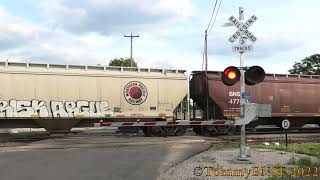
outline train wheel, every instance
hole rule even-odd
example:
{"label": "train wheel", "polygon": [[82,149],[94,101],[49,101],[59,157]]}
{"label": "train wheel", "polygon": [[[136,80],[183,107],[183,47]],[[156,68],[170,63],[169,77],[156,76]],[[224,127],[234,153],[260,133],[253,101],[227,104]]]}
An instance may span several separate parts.
{"label": "train wheel", "polygon": [[165,127],[160,127],[155,126],[151,127],[148,127],[150,135],[156,137],[167,136],[167,133]]}
{"label": "train wheel", "polygon": [[150,127],[142,127],[142,130],[145,136],[148,137],[152,136],[150,132]]}
{"label": "train wheel", "polygon": [[187,126],[172,126],[168,127],[143,127],[142,130],[145,136],[149,137],[151,136],[155,137],[172,136],[180,136],[184,135],[187,129]]}
{"label": "train wheel", "polygon": [[201,136],[202,135],[201,132],[201,126],[193,126],[192,128],[193,130],[196,134]]}
{"label": "train wheel", "polygon": [[166,136],[174,136],[178,130],[179,127],[177,126],[169,126],[167,127],[163,127],[164,131],[165,129]]}
{"label": "train wheel", "polygon": [[201,134],[202,136],[206,136],[209,137],[214,135],[213,130],[208,126],[201,126]]}
{"label": "train wheel", "polygon": [[164,131],[165,129],[166,136],[181,136],[185,134],[187,127],[188,126],[169,126],[167,127],[163,127]]}
{"label": "train wheel", "polygon": [[187,126],[180,126],[178,127],[177,128],[177,129],[174,135],[177,136],[182,136],[186,133],[187,129]]}
{"label": "train wheel", "polygon": [[226,127],[225,132],[225,134],[230,135],[235,135],[236,133],[236,127],[234,126],[226,126],[225,129]]}

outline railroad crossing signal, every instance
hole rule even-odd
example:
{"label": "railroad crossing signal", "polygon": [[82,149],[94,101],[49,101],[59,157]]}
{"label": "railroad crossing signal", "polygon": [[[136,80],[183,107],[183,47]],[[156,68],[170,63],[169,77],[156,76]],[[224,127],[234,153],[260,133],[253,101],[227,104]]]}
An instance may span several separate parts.
{"label": "railroad crossing signal", "polygon": [[[240,80],[241,78],[240,85],[240,94],[241,92],[240,101],[240,116],[245,118],[248,117],[248,112],[246,112],[245,104],[246,100],[242,97],[245,92],[245,83],[249,85],[253,85],[263,81],[265,76],[264,70],[258,66],[253,66],[248,69],[247,72],[243,72],[247,69],[244,66],[244,59],[243,54],[247,51],[252,50],[252,46],[246,46],[246,39],[249,39],[253,44],[257,39],[248,29],[257,19],[256,15],[252,15],[244,24],[242,21],[244,18],[244,9],[241,7],[239,7],[239,20],[232,16],[229,18],[229,22],[236,27],[237,27],[237,31],[229,38],[229,43],[234,43],[239,38],[239,45],[233,47],[232,50],[240,52],[240,65],[241,71],[237,79]],[[241,126],[241,136],[240,151],[238,159],[240,162],[247,161],[248,153],[248,148],[245,141],[245,125],[248,123],[240,122],[239,123]],[[228,72],[228,67],[224,72],[221,77],[224,84],[230,86],[236,83],[235,78],[231,79]],[[238,67],[237,70],[233,69],[234,72],[239,72]],[[243,76],[240,78],[241,74]]]}
{"label": "railroad crossing signal", "polygon": [[228,19],[230,23],[236,27],[237,27],[237,31],[228,39],[230,43],[234,43],[238,38],[239,40],[239,45],[236,45],[232,47],[232,50],[235,51],[242,53],[246,51],[250,51],[253,49],[252,45],[246,45],[246,39],[249,39],[253,44],[257,39],[248,29],[257,19],[258,18],[254,15],[253,15],[244,23],[243,23],[235,18],[236,17],[232,16]]}
{"label": "railroad crossing signal", "polygon": [[236,41],[237,39],[243,35],[244,35],[250,40],[254,43],[257,39],[248,29],[257,19],[258,18],[254,15],[253,15],[244,23],[243,23],[238,20],[233,16],[232,15],[229,19],[229,22],[234,25],[234,26],[238,28],[238,29],[229,39],[230,42],[232,43]]}
{"label": "railroad crossing signal", "polygon": [[[254,85],[259,83],[263,81],[265,77],[265,73],[264,69],[259,66],[253,66],[249,68],[248,68],[245,73],[245,83],[248,85]],[[231,86],[235,84],[240,80],[241,74],[239,68],[232,66],[228,66],[224,71],[221,76],[221,79],[224,84],[228,86]]]}

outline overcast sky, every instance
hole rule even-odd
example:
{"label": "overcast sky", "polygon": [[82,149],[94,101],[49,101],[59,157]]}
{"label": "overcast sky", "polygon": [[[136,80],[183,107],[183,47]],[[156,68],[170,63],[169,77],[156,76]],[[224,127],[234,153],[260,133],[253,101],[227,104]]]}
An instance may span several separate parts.
{"label": "overcast sky", "polygon": [[[13,61],[51,63],[56,64],[81,64],[86,65],[107,64],[109,60],[113,58],[130,56],[130,39],[122,37],[131,33],[141,36],[134,39],[133,55],[140,67],[167,68],[176,68],[189,70],[201,70],[204,36],[204,31],[207,27],[214,4],[214,0],[0,0],[0,61],[8,60]],[[253,51],[246,53],[245,65],[261,65],[268,73],[286,73],[292,66],[294,62],[316,53],[320,53],[320,24],[318,20],[318,9],[320,5],[320,1],[314,0],[303,1],[299,0],[270,0],[266,1],[248,0],[223,0],[214,26],[208,36],[209,70],[221,70],[230,65],[239,65],[239,55],[232,51],[228,38],[236,31],[236,27],[220,27],[232,15],[238,18],[238,7],[242,5],[245,9],[245,20],[254,14],[259,18],[250,28],[250,30],[258,39],[253,46]]]}

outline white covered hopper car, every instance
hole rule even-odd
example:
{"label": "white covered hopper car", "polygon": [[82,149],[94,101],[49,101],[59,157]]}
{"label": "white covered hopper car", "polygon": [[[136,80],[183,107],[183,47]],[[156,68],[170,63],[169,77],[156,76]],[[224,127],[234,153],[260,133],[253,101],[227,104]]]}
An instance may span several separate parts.
{"label": "white covered hopper car", "polygon": [[112,121],[153,121],[166,120],[168,121],[173,119],[173,111],[187,94],[188,90],[188,80],[184,70],[171,70],[96,66],[64,65],[27,63],[7,62],[0,62],[0,80],[1,84],[0,93],[0,127],[8,128],[23,127],[43,127],[52,132],[68,131],[75,126],[87,125],[89,126],[101,119]]}

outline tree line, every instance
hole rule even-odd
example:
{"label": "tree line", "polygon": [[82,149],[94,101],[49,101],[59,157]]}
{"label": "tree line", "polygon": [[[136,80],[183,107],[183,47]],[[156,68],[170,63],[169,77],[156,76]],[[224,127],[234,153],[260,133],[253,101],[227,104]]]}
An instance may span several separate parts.
{"label": "tree line", "polygon": [[[296,74],[315,75],[320,75],[320,54],[315,54],[301,60],[300,62],[295,62],[291,69],[289,71],[290,74]],[[108,65],[111,66],[130,67],[138,67],[138,66],[137,62],[133,59],[129,58],[117,58],[110,60]]]}

